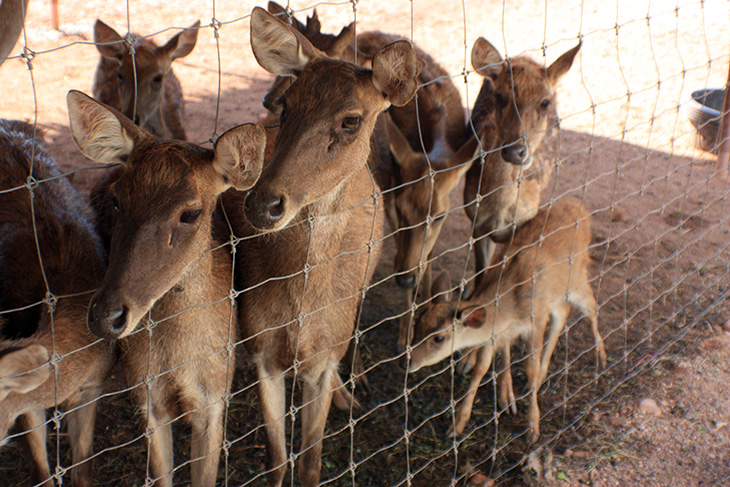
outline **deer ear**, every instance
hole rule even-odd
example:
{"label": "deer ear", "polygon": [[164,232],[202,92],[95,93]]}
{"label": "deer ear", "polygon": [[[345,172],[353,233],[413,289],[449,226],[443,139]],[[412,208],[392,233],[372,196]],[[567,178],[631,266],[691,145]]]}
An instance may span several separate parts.
{"label": "deer ear", "polygon": [[164,55],[169,56],[170,61],[187,56],[191,53],[196,45],[200,24],[199,20],[188,28],[180,32],[174,36],[163,46],[157,49],[157,53]]}
{"label": "deer ear", "polygon": [[422,159],[419,153],[413,150],[405,136],[402,132],[388,115],[386,118],[386,124],[390,149],[397,164],[402,168],[403,172],[409,174],[413,172],[421,166]]}
{"label": "deer ear", "polygon": [[233,187],[238,190],[243,191],[250,189],[257,182],[262,169],[266,144],[266,135],[263,127],[249,123],[237,126],[224,133],[217,141],[215,145],[215,154],[213,162],[213,167],[224,179],[227,183],[227,187]]}
{"label": "deer ear", "polygon": [[372,60],[373,75],[372,80],[377,89],[384,93],[391,105],[402,106],[408,103],[415,94],[417,87],[418,61],[415,52],[408,41],[398,41],[384,47],[376,53]]}
{"label": "deer ear", "polygon": [[504,60],[501,56],[496,48],[484,38],[480,37],[475,42],[471,54],[471,61],[473,67],[480,75],[494,79],[501,73],[504,65]]}
{"label": "deer ear", "polygon": [[317,49],[300,33],[262,8],[255,7],[251,16],[251,44],[254,55],[261,66],[272,74],[283,76],[296,76],[313,60],[326,57],[326,55]]}
{"label": "deer ear", "polygon": [[342,29],[335,39],[332,45],[327,50],[327,55],[334,58],[341,58],[347,47],[352,44],[355,37],[355,23],[353,22],[342,28]]}
{"label": "deer ear", "polygon": [[137,143],[148,136],[127,118],[115,110],[95,100],[79,91],[71,90],[67,96],[67,101],[71,132],[78,147],[85,156],[94,161],[102,164],[125,163]]}
{"label": "deer ear", "polygon": [[576,55],[581,48],[582,42],[579,42],[578,45],[563,54],[547,68],[547,77],[550,84],[555,85],[561,77],[567,73],[572,65],[573,62]]}
{"label": "deer ear", "polygon": [[431,286],[431,294],[433,298],[431,302],[433,305],[450,301],[452,298],[452,288],[449,274],[446,270],[442,270],[434,280]]}
{"label": "deer ear", "polygon": [[50,375],[51,371],[48,352],[46,348],[38,344],[34,344],[6,354],[0,358],[0,401],[10,393],[15,392],[24,394],[38,388]]}
{"label": "deer ear", "polygon": [[97,49],[103,57],[121,60],[123,55],[128,51],[124,40],[116,31],[100,20],[97,19],[94,26],[94,40]]}
{"label": "deer ear", "polygon": [[486,317],[486,311],[484,305],[468,306],[460,311],[459,315],[459,319],[465,327],[478,328],[484,324]]}

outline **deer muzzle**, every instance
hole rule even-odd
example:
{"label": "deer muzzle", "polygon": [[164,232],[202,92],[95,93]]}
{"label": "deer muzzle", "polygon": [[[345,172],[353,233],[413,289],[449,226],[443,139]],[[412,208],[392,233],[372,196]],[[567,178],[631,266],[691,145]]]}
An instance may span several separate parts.
{"label": "deer muzzle", "polygon": [[247,195],[244,206],[244,212],[246,217],[253,226],[259,230],[270,230],[275,228],[277,224],[285,214],[287,209],[287,200],[285,196],[281,195],[261,195],[254,190]]}

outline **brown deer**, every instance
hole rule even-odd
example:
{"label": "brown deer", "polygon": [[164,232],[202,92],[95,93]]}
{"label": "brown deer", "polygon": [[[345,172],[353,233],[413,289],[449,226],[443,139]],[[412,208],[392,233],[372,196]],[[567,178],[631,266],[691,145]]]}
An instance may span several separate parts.
{"label": "brown deer", "polygon": [[96,99],[116,109],[147,131],[160,137],[181,140],[187,140],[183,124],[184,114],[184,104],[181,84],[171,68],[173,60],[187,56],[192,52],[196,44],[200,21],[172,37],[164,46],[158,46],[150,39],[130,33],[132,45],[101,20],[97,20],[94,27],[94,41],[101,56],[94,78],[93,93]]}
{"label": "brown deer", "polygon": [[[106,264],[100,240],[93,229],[88,205],[61,173],[42,142],[40,130],[25,122],[0,120],[0,227],[3,236],[0,240],[0,303],[4,337],[0,342],[0,389],[5,397],[0,403],[0,440],[5,438],[10,427],[18,419],[31,459],[31,475],[34,484],[53,487],[46,449],[45,408],[57,408],[66,412],[73,465],[70,478],[75,486],[92,486],[93,429],[96,410],[96,402],[108,373],[115,361],[115,352],[88,332],[85,316],[89,295],[101,282]],[[10,377],[14,366],[33,372],[27,375]],[[32,313],[14,312],[17,307],[27,307]],[[33,195],[31,199],[27,185],[31,185]],[[7,336],[25,337],[11,339]]]}
{"label": "brown deer", "polygon": [[509,241],[515,229],[524,224],[536,215],[541,193],[552,173],[548,160],[535,156],[555,114],[554,94],[557,82],[570,68],[581,44],[565,53],[546,69],[525,56],[504,60],[493,46],[483,38],[478,38],[473,47],[471,55],[473,68],[485,78],[472,112],[472,123],[478,137],[484,139],[482,131],[486,130],[491,138],[496,126],[496,140],[482,140],[482,148],[487,151],[483,164],[473,164],[467,174],[464,195],[466,213],[474,223],[476,274],[475,286],[477,285],[494,252],[494,242],[501,243]]}
{"label": "brown deer", "polygon": [[[526,369],[530,391],[530,402],[528,416],[532,441],[538,439],[540,414],[537,399],[540,386],[547,376],[550,359],[572,304],[590,319],[600,361],[605,362],[605,350],[598,328],[594,297],[589,281],[588,266],[590,262],[588,251],[591,239],[590,216],[579,201],[562,200],[547,208],[540,209],[535,218],[516,231],[511,244],[504,247],[497,260],[501,264],[490,268],[470,299],[429,305],[415,325],[415,347],[412,352],[410,373],[441,361],[455,351],[471,347],[479,347],[477,362],[463,403],[457,412],[450,436],[462,433],[470,417],[475,396],[481,381],[491,365],[495,350],[507,350],[519,338],[528,344]],[[550,322],[549,336],[543,350],[544,331]],[[501,389],[511,386],[511,382],[502,381]]]}
{"label": "brown deer", "polygon": [[383,48],[373,57],[372,70],[330,58],[313,46],[303,35],[261,8],[254,8],[251,19],[251,44],[258,63],[272,74],[297,78],[281,96],[280,128],[262,176],[243,204],[243,195],[233,195],[225,202],[227,215],[238,214],[236,236],[263,235],[242,240],[236,252],[237,288],[246,290],[239,297],[240,324],[245,345],[256,365],[261,412],[266,433],[268,485],[281,486],[287,467],[285,428],[286,408],[285,375],[303,379],[303,400],[301,408],[302,437],[298,463],[300,483],[306,487],[318,485],[320,479],[322,439],[334,388],[342,385],[336,369],[351,340],[359,303],[377,263],[383,223],[382,200],[374,197],[380,191],[369,167],[382,152],[370,150],[377,119],[391,105],[405,105],[416,91],[417,57],[407,42],[397,42]]}
{"label": "brown deer", "polygon": [[0,66],[8,58],[22,31],[25,17],[27,11],[29,0],[3,0],[0,4]]}
{"label": "brown deer", "polygon": [[[229,299],[232,273],[230,253],[212,234],[213,217],[218,195],[231,187],[244,191],[253,185],[260,174],[265,143],[263,128],[249,124],[231,129],[219,138],[213,151],[180,141],[163,140],[148,134],[118,112],[99,103],[80,92],[72,91],[68,96],[71,130],[79,148],[90,159],[103,164],[121,163],[125,171],[109,188],[109,196],[115,210],[108,269],[100,288],[92,297],[87,317],[90,330],[100,336],[119,340],[125,378],[149,428],[149,473],[157,485],[171,486],[173,465],[171,423],[179,415],[185,415],[192,425],[191,458],[192,486],[212,486],[216,484],[217,470],[222,439],[223,400],[230,387],[234,362],[232,351],[237,329],[235,303]],[[147,326],[147,331],[132,334],[139,326]]]}
{"label": "brown deer", "polygon": [[[431,270],[430,262],[435,245],[451,206],[449,195],[469,168],[477,146],[477,138],[472,138],[454,155],[446,143],[445,117],[433,116],[433,120],[440,120],[438,134],[432,150],[428,155],[413,149],[405,136],[392,120],[388,119],[388,137],[393,158],[398,165],[401,184],[395,188],[394,199],[396,218],[395,234],[396,250],[394,269],[399,277],[404,276],[408,283],[420,281],[422,290],[431,290]],[[401,322],[398,345],[403,350],[409,341],[411,313],[401,317]],[[411,305],[415,299],[415,288],[405,287],[407,305]]]}

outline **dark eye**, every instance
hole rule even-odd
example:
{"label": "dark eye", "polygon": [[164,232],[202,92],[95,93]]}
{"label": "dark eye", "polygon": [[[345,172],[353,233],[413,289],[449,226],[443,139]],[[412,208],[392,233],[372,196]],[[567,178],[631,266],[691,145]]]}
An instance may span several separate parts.
{"label": "dark eye", "polygon": [[111,203],[113,208],[115,212],[118,212],[120,210],[118,201],[115,197],[111,197]]}
{"label": "dark eye", "polygon": [[124,78],[122,74],[121,73],[117,73],[117,78],[119,83],[123,83],[124,82]]}
{"label": "dark eye", "polygon": [[162,74],[159,74],[155,76],[152,81],[154,82],[152,83],[158,84],[162,82],[163,76]]}
{"label": "dark eye", "polygon": [[182,213],[180,218],[180,222],[186,224],[191,224],[195,222],[201,214],[201,210],[190,210]]}
{"label": "dark eye", "polygon": [[502,107],[506,106],[507,102],[507,96],[506,98],[503,94],[497,93],[495,98],[496,98],[497,105],[500,107]]}
{"label": "dark eye", "polygon": [[444,342],[445,338],[444,336],[440,335],[435,335],[433,339],[435,343],[440,344]]}
{"label": "dark eye", "polygon": [[359,127],[361,122],[361,118],[357,116],[348,116],[343,119],[341,126],[342,129],[346,131],[352,132],[356,131]]}
{"label": "dark eye", "polygon": [[546,110],[550,105],[550,100],[548,99],[546,99],[541,102],[540,107],[541,110]]}

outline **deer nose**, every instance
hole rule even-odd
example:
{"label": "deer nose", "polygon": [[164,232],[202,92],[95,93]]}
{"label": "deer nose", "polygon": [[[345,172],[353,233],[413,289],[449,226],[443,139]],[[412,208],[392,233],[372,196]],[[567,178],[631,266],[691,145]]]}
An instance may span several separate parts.
{"label": "deer nose", "polygon": [[282,218],[286,210],[286,198],[283,196],[258,196],[255,192],[251,192],[247,197],[244,206],[244,211],[247,218],[255,227],[264,229],[270,227]]}
{"label": "deer nose", "polygon": [[531,162],[531,158],[528,153],[527,145],[523,143],[511,145],[502,149],[502,158],[506,161],[513,164],[518,165],[527,165]]}
{"label": "deer nose", "polygon": [[123,305],[118,309],[109,310],[105,310],[99,305],[99,301],[95,298],[93,298],[87,314],[87,326],[92,333],[102,338],[116,338],[126,329],[127,307]]}
{"label": "deer nose", "polygon": [[396,276],[396,282],[399,287],[410,289],[414,288],[416,285],[416,276],[412,274],[401,274]]}

